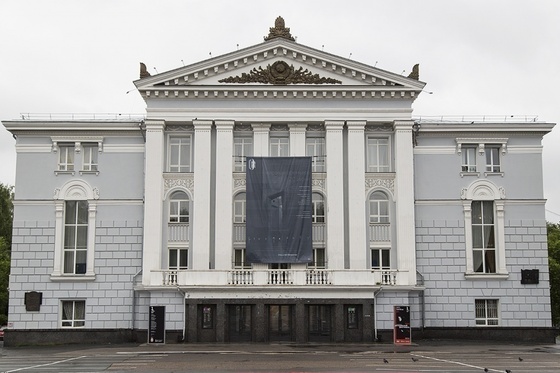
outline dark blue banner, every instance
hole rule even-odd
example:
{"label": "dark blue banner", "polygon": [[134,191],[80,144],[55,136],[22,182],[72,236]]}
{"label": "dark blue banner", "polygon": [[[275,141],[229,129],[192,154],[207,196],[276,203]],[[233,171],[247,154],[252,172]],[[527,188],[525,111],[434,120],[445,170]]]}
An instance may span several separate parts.
{"label": "dark blue banner", "polygon": [[246,260],[250,263],[307,263],[312,261],[312,219],[311,157],[247,157],[246,184]]}

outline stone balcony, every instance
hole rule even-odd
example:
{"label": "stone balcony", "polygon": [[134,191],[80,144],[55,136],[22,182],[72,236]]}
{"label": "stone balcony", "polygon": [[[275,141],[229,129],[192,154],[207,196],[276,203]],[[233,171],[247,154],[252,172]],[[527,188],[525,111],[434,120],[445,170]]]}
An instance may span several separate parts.
{"label": "stone balcony", "polygon": [[409,276],[408,271],[386,270],[347,270],[325,269],[233,269],[231,270],[152,270],[149,277],[150,283],[145,285],[159,287],[175,287],[184,288],[209,286],[210,287],[237,287],[241,286],[252,287],[312,287],[316,286],[327,287],[358,287],[413,286],[417,285],[408,283]]}

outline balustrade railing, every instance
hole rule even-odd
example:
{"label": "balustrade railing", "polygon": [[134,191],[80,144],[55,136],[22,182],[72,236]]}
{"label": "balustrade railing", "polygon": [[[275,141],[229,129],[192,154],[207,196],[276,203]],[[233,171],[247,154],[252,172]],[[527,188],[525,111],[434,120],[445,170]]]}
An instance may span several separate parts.
{"label": "balustrade railing", "polygon": [[255,286],[355,286],[385,286],[408,285],[408,271],[386,270],[348,270],[310,269],[243,269],[221,270],[166,270],[152,271],[151,281],[150,285],[157,286],[227,286],[232,285]]}
{"label": "balustrade railing", "polygon": [[168,234],[167,238],[168,242],[189,242],[189,224],[185,223],[168,223]]}
{"label": "balustrade railing", "polygon": [[390,224],[377,223],[375,224],[369,224],[369,238],[370,242],[391,242],[391,235]]}

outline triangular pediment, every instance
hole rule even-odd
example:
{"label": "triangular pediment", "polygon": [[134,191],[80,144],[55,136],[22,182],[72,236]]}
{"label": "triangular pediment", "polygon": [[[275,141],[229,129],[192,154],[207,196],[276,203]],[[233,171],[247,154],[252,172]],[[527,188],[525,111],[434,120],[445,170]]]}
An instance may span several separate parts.
{"label": "triangular pediment", "polygon": [[223,92],[234,92],[238,90],[255,90],[262,92],[283,90],[291,92],[300,91],[328,91],[331,96],[335,92],[347,92],[359,97],[413,97],[421,91],[425,84],[417,79],[417,70],[412,72],[410,77],[399,75],[345,58],[314,49],[284,38],[276,38],[253,46],[166,72],[151,76],[144,69],[144,77],[134,82],[144,97],[161,96],[183,97],[208,90],[205,96],[222,96]]}

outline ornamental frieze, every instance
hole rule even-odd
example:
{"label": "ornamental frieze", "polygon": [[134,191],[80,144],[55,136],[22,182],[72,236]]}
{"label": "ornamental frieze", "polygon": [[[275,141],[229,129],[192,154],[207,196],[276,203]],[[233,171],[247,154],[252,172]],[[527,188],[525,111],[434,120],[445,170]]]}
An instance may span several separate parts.
{"label": "ornamental frieze", "polygon": [[164,181],[164,193],[166,193],[171,189],[176,187],[180,187],[185,189],[189,191],[191,195],[194,195],[194,180],[191,176],[191,178],[165,178]]}
{"label": "ornamental frieze", "polygon": [[278,85],[299,84],[342,84],[340,80],[329,78],[319,76],[302,67],[296,70],[293,65],[289,65],[283,61],[277,61],[263,69],[262,67],[254,68],[248,73],[242,73],[241,76],[232,76],[218,81],[221,83],[258,83]]}
{"label": "ornamental frieze", "polygon": [[382,187],[388,190],[393,194],[394,194],[394,179],[392,178],[366,178],[365,181],[365,187],[366,191],[373,188],[378,187]]}

